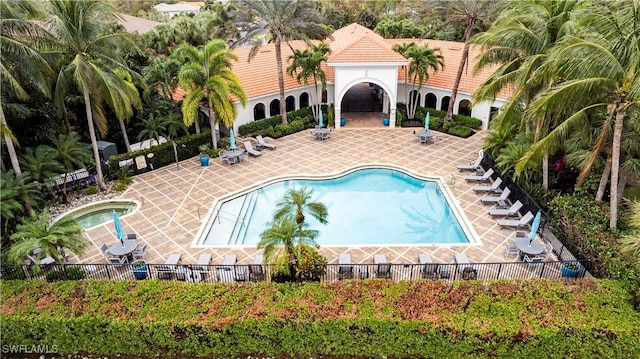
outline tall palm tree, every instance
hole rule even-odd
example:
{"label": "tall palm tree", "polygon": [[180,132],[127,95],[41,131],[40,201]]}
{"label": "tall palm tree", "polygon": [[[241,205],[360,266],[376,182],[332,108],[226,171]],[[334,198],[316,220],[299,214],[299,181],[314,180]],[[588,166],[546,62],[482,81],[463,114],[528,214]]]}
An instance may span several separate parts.
{"label": "tall palm tree", "polygon": [[[423,85],[429,78],[429,69],[437,71],[444,67],[444,58],[440,53],[440,49],[430,49],[427,44],[420,47],[411,42],[408,46],[394,46],[394,50],[402,54],[405,58],[410,59],[405,84],[411,77],[412,85],[412,91],[407,96],[408,101],[407,112],[408,119],[414,119],[418,103],[418,96],[417,96]],[[417,94],[411,97],[411,93]]]}
{"label": "tall palm tree", "polygon": [[[56,262],[61,263],[65,260],[63,252],[66,249],[79,256],[83,254],[85,249],[90,242],[82,236],[82,229],[72,217],[65,217],[55,222],[51,222],[51,217],[48,209],[45,209],[42,213],[23,218],[15,233],[11,235],[11,239],[16,241],[10,248],[8,255],[8,259],[17,265],[21,264],[35,249],[40,248],[42,255],[52,257]],[[35,268],[39,271],[40,258],[36,258]]]}
{"label": "tall palm tree", "polygon": [[[534,142],[543,137],[557,124],[552,118],[539,118],[532,121],[524,121],[524,109],[533,99],[538,94],[547,87],[552,80],[537,71],[545,61],[548,50],[555,45],[558,39],[571,34],[572,23],[570,19],[571,12],[582,4],[579,0],[548,1],[542,0],[525,0],[517,2],[503,4],[504,9],[488,31],[478,34],[471,39],[471,43],[482,45],[484,49],[475,67],[476,71],[490,65],[499,65],[497,70],[473,93],[473,101],[494,100],[500,91],[506,88],[516,89],[507,103],[493,120],[494,125],[493,130],[504,133],[504,128],[515,128],[513,121],[518,121],[520,131],[535,131]],[[543,188],[548,189],[548,152],[542,158]]]}
{"label": "tall palm tree", "polygon": [[66,198],[67,190],[67,174],[71,173],[74,169],[83,167],[92,161],[92,153],[89,145],[81,142],[80,137],[75,133],[68,134],[70,135],[61,134],[51,139],[57,160],[63,165],[64,172],[63,192]]}
{"label": "tall palm tree", "polygon": [[104,101],[111,107],[118,118],[127,118],[136,99],[131,97],[133,94],[126,82],[114,72],[115,68],[128,72],[138,79],[140,77],[128,68],[121,56],[126,50],[139,51],[131,34],[121,33],[103,34],[102,28],[105,23],[115,21],[116,13],[110,2],[95,0],[76,1],[72,0],[49,0],[45,8],[47,25],[55,41],[51,53],[60,64],[54,96],[57,106],[61,109],[65,108],[64,99],[74,86],[83,94],[87,120],[96,167],[96,180],[101,189],[106,189],[103,177],[94,124],[94,121],[103,136],[107,132],[106,119],[103,108]]}
{"label": "tall palm tree", "polygon": [[274,220],[278,222],[285,218],[291,218],[298,226],[300,231],[301,231],[306,219],[305,213],[312,216],[314,218],[319,222],[323,224],[327,223],[328,212],[326,207],[323,203],[312,201],[313,190],[304,187],[300,188],[292,188],[287,191],[285,195],[276,205],[276,210],[274,214]]}
{"label": "tall palm tree", "polygon": [[142,101],[140,97],[138,89],[130,72],[118,68],[113,71],[114,73],[123,80],[126,87],[122,90],[130,93],[126,96],[131,100],[131,106],[125,110],[125,112],[120,114],[116,113],[116,116],[119,123],[125,146],[127,152],[131,152],[130,144],[125,123],[125,119],[128,120],[133,116],[133,109],[142,110]]}
{"label": "tall palm tree", "polygon": [[[322,63],[327,61],[327,55],[330,51],[329,45],[321,42],[310,49],[300,50],[295,50],[293,54],[289,58],[291,63],[286,70],[290,76],[295,76],[298,82],[307,85],[312,77],[315,88],[315,93],[312,98],[316,105],[311,107],[315,119],[318,120],[321,109],[321,94],[320,90],[324,91],[326,88],[326,74],[322,68]],[[321,84],[321,89],[318,88],[318,80]]]}
{"label": "tall palm tree", "polygon": [[33,88],[45,96],[50,96],[50,85],[47,76],[53,73],[48,64],[36,49],[27,42],[39,39],[45,36],[45,31],[34,20],[41,15],[40,9],[34,1],[28,0],[8,0],[0,2],[0,50],[0,77],[2,93],[0,97],[0,124],[3,128],[3,134],[12,166],[17,175],[22,174],[14,144],[15,140],[6,121],[3,105],[6,101],[5,93],[20,100],[29,100],[29,88]]}
{"label": "tall palm tree", "polygon": [[284,274],[290,275],[290,265],[296,263],[300,263],[302,260],[303,247],[317,247],[315,240],[318,234],[318,230],[312,230],[305,228],[306,225],[301,226],[292,218],[288,217],[284,217],[279,219],[276,218],[271,222],[266,225],[267,227],[261,234],[261,239],[257,245],[257,249],[264,249],[264,262],[278,264],[278,271]]}
{"label": "tall palm tree", "polygon": [[187,44],[181,45],[173,54],[182,64],[178,75],[180,86],[185,90],[186,94],[182,104],[183,118],[187,127],[197,120],[201,101],[205,98],[208,104],[208,111],[213,147],[217,149],[217,141],[215,131],[216,120],[221,120],[227,128],[231,128],[237,116],[237,110],[232,96],[238,99],[242,106],[246,106],[247,96],[239,79],[232,69],[232,61],[237,61],[236,55],[228,49],[224,40],[217,39],[211,41],[199,49]]}
{"label": "tall palm tree", "polygon": [[[321,40],[330,35],[321,24],[325,22],[318,14],[314,2],[303,0],[240,0],[237,5],[237,10],[234,14],[236,26],[244,32],[244,37],[237,43],[245,43],[257,36],[268,35],[270,39],[274,43],[278,77],[281,119],[283,124],[287,124],[286,104],[284,90],[284,76],[281,46],[283,42],[287,44],[291,40],[305,40],[309,47],[313,46],[311,39]],[[262,41],[256,41],[249,54],[249,61],[254,58],[262,45]]]}
{"label": "tall palm tree", "polygon": [[173,103],[171,95],[175,90],[178,84],[178,77],[177,77],[180,67],[180,63],[175,59],[171,57],[166,58],[156,58],[151,61],[152,62],[141,71],[146,85],[145,96],[148,96],[152,91],[156,91],[167,101]]}
{"label": "tall palm tree", "polygon": [[600,3],[595,3],[576,14],[580,35],[565,38],[550,51],[545,69],[552,75],[562,80],[556,84],[534,101],[525,113],[532,118],[544,116],[555,116],[566,119],[543,139],[534,144],[518,165],[517,170],[523,170],[530,159],[555,146],[570,134],[572,129],[583,124],[588,115],[598,110],[606,112],[606,119],[603,125],[603,129],[592,154],[593,158],[589,163],[594,163],[606,142],[607,128],[613,127],[611,146],[612,152],[610,210],[610,228],[617,228],[618,191],[621,154],[621,143],[624,121],[628,114],[638,110],[640,103],[640,24],[640,1],[631,1],[616,4],[610,8]]}
{"label": "tall palm tree", "polygon": [[453,0],[448,7],[447,21],[443,23],[443,26],[453,23],[457,23],[464,24],[465,30],[463,38],[464,44],[463,50],[455,80],[453,85],[448,109],[447,113],[443,119],[444,123],[451,121],[456,98],[462,75],[467,64],[471,37],[475,31],[479,28],[483,29],[490,16],[490,12],[494,9],[495,1],[483,0]]}
{"label": "tall palm tree", "polygon": [[2,220],[3,229],[6,228],[7,221],[23,217],[25,213],[29,216],[33,211],[33,209],[39,207],[43,202],[41,193],[38,189],[37,182],[33,181],[27,172],[17,176],[14,171],[11,169],[7,171],[0,172],[0,198],[2,198],[2,204],[0,207],[0,216]]}

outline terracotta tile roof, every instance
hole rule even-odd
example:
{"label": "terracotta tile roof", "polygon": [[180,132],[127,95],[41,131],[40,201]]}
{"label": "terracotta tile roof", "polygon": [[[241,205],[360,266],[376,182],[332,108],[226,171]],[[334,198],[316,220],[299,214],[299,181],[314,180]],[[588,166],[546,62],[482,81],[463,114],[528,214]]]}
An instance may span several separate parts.
{"label": "terracotta tile roof", "polygon": [[154,28],[159,22],[154,21],[129,15],[123,13],[119,13],[118,16],[117,23],[123,26],[127,32],[137,32],[142,34]]}
{"label": "terracotta tile roof", "polygon": [[[449,89],[454,83],[464,44],[456,42],[419,39],[384,39],[370,30],[358,24],[351,24],[332,33],[334,40],[326,40],[332,50],[328,57],[329,62],[392,62],[407,61],[401,55],[392,50],[393,46],[399,43],[414,42],[420,46],[427,42],[430,48],[440,48],[445,61],[444,71],[430,74],[430,78],[426,85]],[[242,47],[233,50],[239,60],[233,64],[233,70],[244,86],[248,98],[252,98],[279,92],[277,70],[275,63],[275,44],[264,44],[254,58],[248,63],[248,57],[251,47]],[[477,74],[473,74],[474,59],[480,52],[480,48],[472,46],[469,55],[469,64],[461,79],[460,91],[472,93],[492,72],[494,68],[485,68]],[[293,52],[289,46],[283,43],[282,50],[283,72],[289,64],[288,58]],[[296,79],[284,74],[285,89],[292,89],[300,86]],[[334,67],[323,64],[327,77],[327,82],[334,82]],[[306,44],[302,41],[290,41],[292,49],[306,49]],[[404,69],[399,65],[398,70],[398,78],[400,82],[405,82]],[[173,97],[178,100],[184,97],[184,92],[179,88]],[[499,97],[504,98],[508,97],[509,91],[504,91]]]}

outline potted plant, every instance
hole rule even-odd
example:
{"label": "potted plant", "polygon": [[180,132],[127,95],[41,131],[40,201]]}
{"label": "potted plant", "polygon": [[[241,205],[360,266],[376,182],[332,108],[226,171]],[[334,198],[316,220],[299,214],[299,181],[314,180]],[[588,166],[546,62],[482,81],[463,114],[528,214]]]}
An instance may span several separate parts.
{"label": "potted plant", "polygon": [[147,268],[146,261],[144,260],[137,260],[131,263],[131,269],[136,279],[140,280],[148,278],[147,277]]}
{"label": "potted plant", "polygon": [[209,158],[210,146],[207,144],[203,144],[198,147],[198,148],[200,152],[199,157],[201,165],[202,166],[208,166],[209,162]]}
{"label": "potted plant", "polygon": [[389,115],[387,113],[383,113],[383,117],[382,121],[384,126],[389,126]]}
{"label": "potted plant", "polygon": [[561,267],[561,271],[562,277],[569,278],[576,278],[579,276],[581,269],[581,265],[577,262],[572,261],[568,262],[563,262],[563,263]]}

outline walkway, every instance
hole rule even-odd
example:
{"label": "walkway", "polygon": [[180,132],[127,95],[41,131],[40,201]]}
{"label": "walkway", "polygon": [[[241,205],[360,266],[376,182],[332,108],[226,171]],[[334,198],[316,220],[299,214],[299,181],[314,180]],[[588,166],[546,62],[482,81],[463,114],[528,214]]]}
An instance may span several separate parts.
{"label": "walkway", "polygon": [[[463,210],[482,240],[482,246],[437,247],[433,246],[352,248],[346,247],[322,247],[321,251],[331,263],[337,263],[338,254],[349,250],[355,263],[372,263],[373,254],[385,254],[392,263],[417,263],[418,253],[429,253],[436,262],[453,263],[454,253],[465,253],[472,262],[491,262],[514,261],[513,257],[505,258],[505,243],[514,230],[501,230],[487,212],[489,208],[482,205],[477,194],[472,191],[472,184],[465,183],[463,176],[467,174],[456,171],[456,164],[468,163],[475,159],[482,142],[482,133],[463,139],[438,133],[438,142],[433,145],[422,145],[412,137],[413,129],[363,128],[347,128],[333,131],[328,141],[313,141],[308,130],[271,141],[277,144],[277,150],[265,150],[261,156],[233,166],[224,165],[214,158],[208,167],[201,167],[197,157],[181,162],[178,170],[174,164],[137,176],[121,198],[140,200],[143,204],[140,211],[120,218],[126,232],[136,232],[149,245],[148,260],[153,263],[162,263],[169,253],[182,253],[182,263],[195,263],[202,252],[213,253],[212,264],[221,263],[224,254],[237,253],[238,264],[250,264],[256,248],[193,249],[191,244],[214,199],[272,177],[286,175],[331,173],[357,165],[379,163],[408,167],[420,174],[442,176],[452,185],[452,189]],[[92,243],[82,258],[73,258],[70,262],[105,263],[99,248],[103,243],[111,245],[116,241],[113,224],[109,222],[84,232]]]}

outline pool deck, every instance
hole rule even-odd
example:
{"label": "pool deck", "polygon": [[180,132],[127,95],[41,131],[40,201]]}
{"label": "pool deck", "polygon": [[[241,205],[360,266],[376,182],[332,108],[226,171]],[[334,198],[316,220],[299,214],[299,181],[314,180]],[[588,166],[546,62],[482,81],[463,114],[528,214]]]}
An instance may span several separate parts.
{"label": "pool deck", "polygon": [[[211,206],[215,199],[275,177],[292,176],[301,174],[314,175],[330,174],[366,164],[382,164],[403,167],[425,176],[440,176],[445,179],[463,211],[482,241],[482,245],[476,246],[345,247],[322,247],[321,252],[332,263],[337,263],[339,253],[350,252],[354,263],[373,263],[373,254],[385,254],[391,263],[417,263],[419,253],[429,253],[435,262],[453,263],[455,253],[465,253],[472,262],[494,262],[515,261],[514,256],[506,257],[505,242],[513,236],[513,229],[501,229],[487,211],[492,207],[482,205],[477,194],[471,189],[475,183],[466,183],[463,177],[473,173],[457,171],[456,165],[470,163],[475,159],[482,143],[483,131],[466,140],[439,133],[437,143],[424,145],[414,138],[412,128],[347,128],[332,131],[330,139],[316,142],[307,130],[278,139],[268,141],[277,144],[277,150],[264,150],[261,155],[232,166],[221,164],[218,159],[211,159],[208,167],[201,167],[197,157],[180,162],[179,170],[174,164],[136,176],[121,198],[141,201],[142,205],[139,211],[122,217],[121,222],[125,232],[136,232],[148,246],[147,260],[152,263],[162,263],[170,253],[182,254],[182,263],[196,263],[198,256],[204,252],[213,253],[212,264],[221,263],[225,254],[237,254],[239,264],[249,264],[258,250],[254,248],[192,248],[193,241]],[[87,230],[84,234],[92,243],[82,258],[72,257],[71,263],[106,263],[98,248],[104,243],[110,246],[117,241],[112,221]]]}

